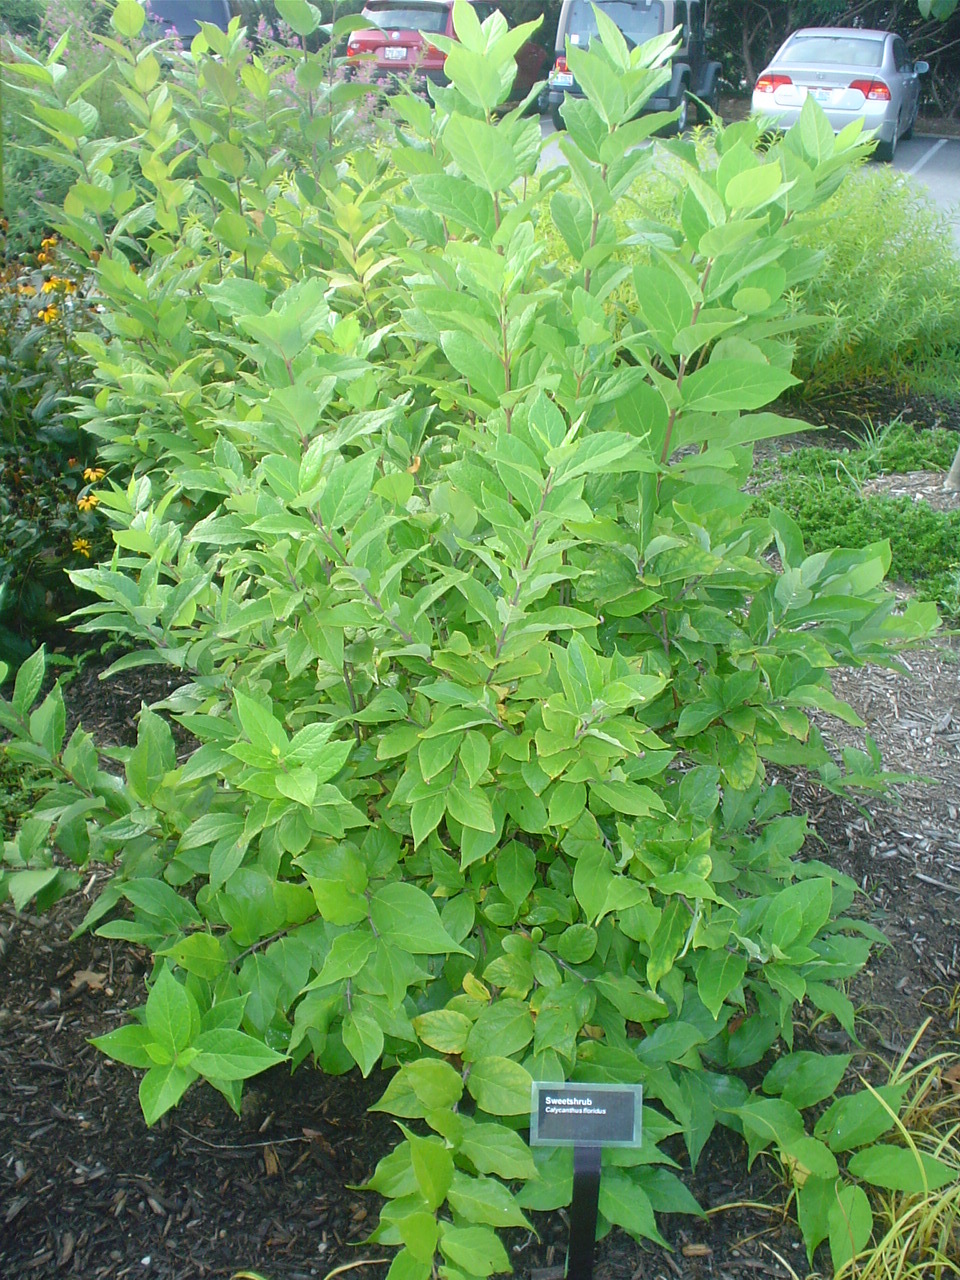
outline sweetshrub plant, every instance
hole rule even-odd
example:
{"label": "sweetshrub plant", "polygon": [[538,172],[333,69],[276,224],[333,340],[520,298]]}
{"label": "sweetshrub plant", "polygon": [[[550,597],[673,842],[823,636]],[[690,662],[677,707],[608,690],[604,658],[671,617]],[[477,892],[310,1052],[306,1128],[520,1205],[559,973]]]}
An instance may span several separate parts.
{"label": "sweetshrub plant", "polygon": [[[64,103],[60,141],[84,168],[57,226],[100,283],[110,340],[86,339],[97,395],[82,410],[113,469],[131,478],[100,493],[115,530],[112,560],[72,576],[97,600],[80,611],[82,629],[124,639],[130,651],[116,664],[168,663],[187,680],[168,701],[141,712],[137,746],[103,757],[81,728],[66,743],[59,687],[38,704],[43,654],[24,664],[1,716],[13,758],[41,762],[58,777],[7,850],[9,890],[19,904],[50,901],[69,885],[63,863],[117,858],[117,871],[83,925],[153,950],[147,1004],[99,1047],[140,1071],[144,1116],[152,1124],[202,1077],[238,1107],[243,1079],[281,1060],[334,1072],[397,1068],[378,1107],[398,1118],[400,1141],[369,1182],[387,1200],[374,1238],[399,1247],[393,1277],[483,1276],[510,1268],[496,1231],[570,1200],[570,1152],[534,1155],[523,1140],[532,1078],[643,1082],[644,1148],[610,1154],[599,1201],[603,1222],[657,1241],[656,1211],[699,1211],[657,1144],[681,1131],[694,1163],[718,1122],[744,1135],[752,1155],[773,1144],[800,1182],[837,1176],[832,1150],[805,1130],[800,1108],[834,1091],[848,1060],[785,1056],[764,1097],[736,1074],[792,1040],[795,1007],[805,1000],[853,1033],[853,1006],[835,984],[864,965],[873,934],[847,914],[856,886],[825,865],[797,860],[807,827],[766,768],[828,760],[805,712],[813,706],[855,719],[829,688],[833,666],[890,660],[895,646],[935,626],[932,606],[898,607],[883,587],[887,547],[807,555],[788,515],[747,518],[751,443],[792,429],[764,408],[791,384],[785,292],[816,269],[816,255],[795,245],[792,215],[827,198],[864,150],[855,129],[835,137],[811,101],[785,139],[759,155],[736,126],[718,135],[719,165],[705,172],[686,142],[669,144],[681,229],[649,227],[650,263],[625,266],[611,211],[660,152],[639,146],[665,121],[635,112],[666,77],[671,37],[632,50],[600,11],[601,40],[568,54],[586,100],[565,105],[564,168],[541,174],[538,122],[496,109],[510,95],[514,51],[530,32],[462,5],[434,106],[401,94],[392,148],[348,146],[351,103],[327,92],[330,50],[292,56],[301,102],[245,52],[240,33],[205,29],[172,97],[149,51],[115,45],[141,135],[132,140],[143,178],[118,188],[83,138],[82,108]],[[560,231],[577,269],[561,274],[543,250],[548,219]],[[319,19],[307,3],[277,3],[304,39]],[[135,226],[148,260],[134,275],[125,256]],[[614,324],[603,301],[626,286],[631,304]],[[114,24],[135,34],[134,0],[122,0]],[[168,716],[197,743],[178,757]],[[176,177],[177,143],[198,176]]]}

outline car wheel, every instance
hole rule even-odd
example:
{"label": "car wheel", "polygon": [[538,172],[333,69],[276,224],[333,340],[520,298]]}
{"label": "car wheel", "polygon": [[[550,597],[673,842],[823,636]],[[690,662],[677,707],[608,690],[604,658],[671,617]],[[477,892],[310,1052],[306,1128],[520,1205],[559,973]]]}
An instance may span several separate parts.
{"label": "car wheel", "polygon": [[891,140],[887,142],[880,141],[876,147],[875,156],[879,161],[887,163],[892,162],[899,139],[899,129],[900,123],[899,116],[895,122],[893,134]]}
{"label": "car wheel", "polygon": [[566,127],[564,122],[560,114],[559,108],[556,107],[551,110],[550,114],[552,122],[556,131],[561,132],[565,131]]}

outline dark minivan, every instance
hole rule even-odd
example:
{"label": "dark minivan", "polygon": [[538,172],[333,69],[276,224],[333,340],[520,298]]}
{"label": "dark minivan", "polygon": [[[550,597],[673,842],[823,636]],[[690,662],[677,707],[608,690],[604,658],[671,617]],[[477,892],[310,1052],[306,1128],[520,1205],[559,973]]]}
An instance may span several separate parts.
{"label": "dark minivan", "polygon": [[225,31],[232,16],[239,13],[239,3],[235,0],[148,0],[146,7],[148,23],[158,36],[173,31],[184,41],[188,41],[198,34],[201,22],[210,23]]}
{"label": "dark minivan", "polygon": [[559,109],[566,96],[580,97],[582,93],[567,65],[567,41],[573,47],[586,48],[598,33],[594,3],[614,22],[631,48],[676,28],[681,28],[680,45],[671,62],[671,81],[646,104],[645,112],[680,111],[676,129],[682,134],[689,122],[690,94],[715,111],[718,99],[720,63],[707,59],[702,0],[563,0],[558,26],[555,64],[540,100],[541,112],[550,112],[557,127],[564,128]]}

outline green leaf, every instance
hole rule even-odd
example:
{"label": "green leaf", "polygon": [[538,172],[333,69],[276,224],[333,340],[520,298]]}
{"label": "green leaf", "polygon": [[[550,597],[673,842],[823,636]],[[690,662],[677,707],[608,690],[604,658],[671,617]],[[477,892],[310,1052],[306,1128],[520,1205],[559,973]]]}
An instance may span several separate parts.
{"label": "green leaf", "polygon": [[517,1062],[499,1055],[487,1055],[474,1063],[467,1078],[467,1089],[481,1109],[493,1115],[526,1115],[530,1108],[532,1078],[529,1072]]}
{"label": "green leaf", "polygon": [[369,1010],[362,1006],[360,1001],[356,1000],[353,1008],[345,1013],[342,1024],[342,1037],[344,1046],[357,1063],[364,1077],[368,1076],[379,1060],[383,1050],[384,1042],[383,1028]]}
{"label": "green leaf", "polygon": [[153,1066],[142,1079],[139,1088],[139,1097],[142,1111],[147,1124],[152,1125],[164,1114],[178,1103],[187,1089],[198,1077],[196,1072],[189,1068],[181,1068],[174,1064],[170,1064],[163,1066]]}
{"label": "green leaf", "polygon": [[814,1131],[816,1136],[826,1142],[834,1152],[850,1151],[870,1144],[895,1126],[895,1115],[901,1106],[907,1090],[906,1084],[880,1086],[873,1092],[864,1090],[836,1099],[817,1121]]}
{"label": "green leaf", "polygon": [[858,1152],[849,1162],[848,1169],[851,1174],[875,1186],[915,1194],[920,1194],[936,1190],[956,1180],[956,1169],[930,1155],[887,1144],[879,1144]]}
{"label": "green leaf", "polygon": [[492,834],[496,833],[497,829],[489,798],[483,789],[475,787],[468,789],[456,780],[451,784],[446,793],[446,810],[453,818],[464,826],[475,830]]}
{"label": "green leaf", "polygon": [[494,1231],[486,1227],[457,1227],[441,1223],[440,1250],[449,1263],[467,1276],[483,1277],[512,1270],[504,1248]]}
{"label": "green leaf", "polygon": [[610,1222],[622,1227],[636,1239],[649,1239],[664,1247],[669,1247],[657,1229],[653,1207],[647,1194],[625,1173],[615,1168],[605,1171],[600,1183],[599,1206],[600,1213]]}
{"label": "green leaf", "polygon": [[779,1095],[799,1110],[803,1110],[835,1093],[851,1061],[851,1055],[830,1056],[804,1051],[783,1056],[768,1072],[763,1081],[764,1093]]}
{"label": "green leaf", "polygon": [[421,1137],[401,1127],[410,1145],[412,1166],[419,1190],[431,1212],[436,1210],[445,1200],[455,1177],[452,1154],[441,1138]]}
{"label": "green leaf", "polygon": [[436,1059],[425,1058],[419,1061],[404,1065],[391,1079],[382,1097],[371,1109],[407,1118],[421,1118],[433,1111],[451,1108],[460,1100],[463,1092],[463,1082],[459,1073],[447,1063]]}
{"label": "green leaf", "polygon": [[845,1186],[836,1195],[828,1211],[829,1244],[834,1271],[838,1273],[854,1259],[869,1243],[873,1228],[873,1216],[866,1193],[859,1186]]}
{"label": "green leaf", "polygon": [[204,1076],[225,1081],[246,1079],[284,1061],[284,1057],[259,1040],[238,1030],[220,1028],[200,1033],[192,1044],[197,1051],[190,1064],[193,1069]]}
{"label": "green leaf", "polygon": [[506,1056],[520,1052],[532,1041],[534,1034],[534,1023],[529,1007],[525,1001],[502,997],[483,1008],[470,1030],[463,1053],[465,1062],[474,1062],[491,1054]]}
{"label": "green leaf", "polygon": [[509,843],[499,854],[496,864],[498,885],[508,900],[518,907],[523,903],[537,882],[535,853],[526,845],[514,840]]}
{"label": "green leaf", "polygon": [[321,988],[353,977],[360,972],[376,948],[376,940],[372,932],[364,928],[341,934],[335,937],[320,972],[309,986],[313,988]]}
{"label": "green leaf", "polygon": [[427,1045],[443,1054],[451,1053],[458,1054],[462,1053],[473,1024],[466,1015],[452,1010],[442,1009],[427,1012],[413,1019],[413,1026],[419,1038]]}
{"label": "green leaf", "polygon": [[442,136],[443,143],[454,161],[466,177],[490,194],[495,195],[513,183],[521,175],[518,161],[504,129],[456,113],[450,118]]}
{"label": "green leaf", "polygon": [[45,650],[42,646],[23,662],[17,672],[12,700],[13,709],[21,719],[25,719],[41,688],[45,672]]}
{"label": "green leaf", "polygon": [[536,1166],[530,1148],[515,1131],[495,1122],[480,1122],[464,1117],[464,1129],[459,1151],[481,1173],[495,1173],[506,1179],[526,1179],[536,1177]]}
{"label": "green leaf", "polygon": [[19,871],[10,875],[5,885],[17,911],[21,911],[41,892],[56,882],[61,873],[60,869],[54,867],[50,868]]}
{"label": "green leaf", "polygon": [[597,944],[597,931],[589,926],[581,923],[572,925],[561,934],[557,941],[557,952],[564,961],[571,964],[578,964],[587,962],[595,952]]}
{"label": "green leaf", "polygon": [[175,965],[201,978],[216,979],[229,962],[219,937],[206,932],[197,932],[180,939],[169,947],[157,953],[169,957]]}
{"label": "green leaf", "polygon": [[806,1135],[802,1135],[790,1139],[781,1146],[780,1153],[781,1159],[790,1172],[796,1185],[802,1185],[811,1177],[828,1180],[836,1178],[838,1171],[837,1161],[832,1152],[822,1143]]}
{"label": "green leaf", "polygon": [[183,985],[179,983],[168,968],[164,967],[160,972],[151,989],[146,1004],[146,1024],[154,1041],[175,1055],[189,1044],[199,1029],[199,1011],[193,997]]}
{"label": "green leaf", "polygon": [[453,1174],[447,1197],[451,1208],[461,1219],[471,1223],[487,1224],[496,1227],[524,1226],[529,1228],[529,1223],[513,1196],[503,1184],[489,1177],[473,1177],[457,1170]]}
{"label": "green leaf", "polygon": [[459,750],[460,760],[466,772],[471,787],[477,787],[489,766],[491,753],[489,742],[485,735],[474,729],[465,734]]}
{"label": "green leaf", "polygon": [[111,16],[111,24],[120,36],[129,39],[133,39],[139,35],[145,20],[145,12],[142,6],[135,0],[119,0]]}
{"label": "green leaf", "polygon": [[381,938],[403,948],[415,955],[432,954],[469,953],[452,939],[442,925],[438,911],[433,901],[423,890],[412,884],[404,882],[393,882],[382,886],[370,896],[370,917],[374,927]]}
{"label": "green leaf", "polygon": [[152,1033],[147,1027],[137,1023],[130,1023],[105,1035],[91,1039],[90,1043],[114,1059],[128,1066],[141,1069],[153,1068],[153,1060],[145,1047],[154,1042]]}
{"label": "green leaf", "polygon": [[322,16],[319,9],[305,0],[275,0],[275,7],[282,20],[298,35],[302,37],[309,36],[321,26]]}
{"label": "green leaf", "polygon": [[715,360],[687,375],[683,382],[682,393],[684,409],[702,412],[721,412],[727,410],[748,410],[757,409],[773,401],[789,387],[797,384],[798,380],[791,374],[772,365],[732,359]]}
{"label": "green leaf", "polygon": [[718,1018],[724,1002],[740,985],[747,970],[747,962],[742,956],[725,951],[704,951],[699,953],[695,964],[698,993],[701,1000],[714,1017]]}

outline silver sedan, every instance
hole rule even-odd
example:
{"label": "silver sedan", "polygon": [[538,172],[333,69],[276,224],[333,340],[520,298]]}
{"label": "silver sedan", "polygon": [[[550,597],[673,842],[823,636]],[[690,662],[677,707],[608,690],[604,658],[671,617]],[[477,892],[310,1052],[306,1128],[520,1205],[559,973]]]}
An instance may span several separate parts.
{"label": "silver sedan", "polygon": [[890,162],[900,139],[910,137],[919,108],[920,76],[928,70],[928,63],[912,60],[904,40],[892,32],[846,28],[808,28],[797,31],[788,38],[758,78],[752,97],[752,112],[775,121],[778,126],[786,129],[796,121],[806,97],[811,96],[821,105],[833,130],[837,132],[856,118],[862,118],[866,129],[877,131],[876,157]]}

